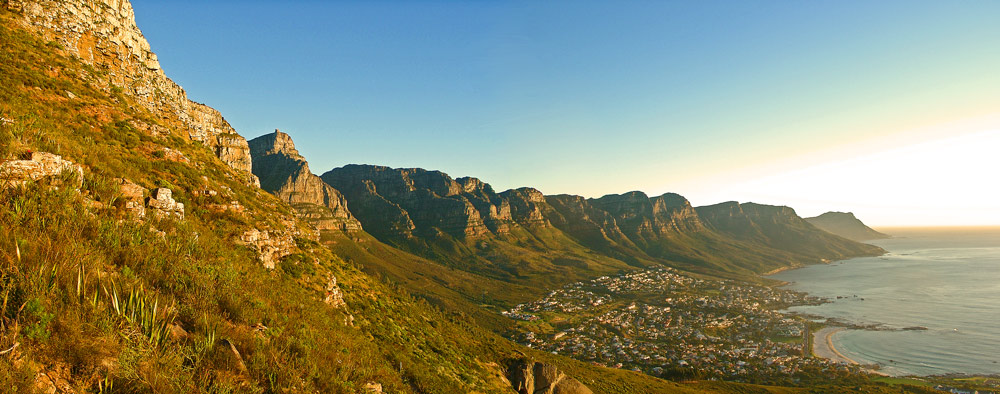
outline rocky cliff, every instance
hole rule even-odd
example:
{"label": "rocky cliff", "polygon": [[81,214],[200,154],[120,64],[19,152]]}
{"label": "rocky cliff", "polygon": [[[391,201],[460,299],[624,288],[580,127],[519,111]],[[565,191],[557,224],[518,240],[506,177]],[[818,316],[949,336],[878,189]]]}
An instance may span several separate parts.
{"label": "rocky cliff", "polygon": [[809,223],[823,230],[839,236],[857,241],[863,241],[890,238],[889,235],[879,232],[867,226],[861,221],[851,212],[827,212],[819,216],[805,219]]}
{"label": "rocky cliff", "polygon": [[[512,214],[510,201],[495,193],[491,186],[475,178],[462,178],[454,179],[442,172],[419,169],[394,169],[380,166],[362,165],[349,165],[326,172],[321,177],[326,183],[346,193],[349,206],[368,231],[377,237],[407,237],[417,234],[421,236],[432,236],[438,232],[461,238],[473,238],[491,234],[506,234],[517,222]],[[518,198],[519,220],[523,222],[531,222],[531,209],[527,207],[528,200]]]}
{"label": "rocky cliff", "polygon": [[767,246],[796,255],[804,262],[835,260],[854,256],[877,255],[884,253],[882,249],[871,245],[863,244],[820,230],[796,214],[792,208],[783,206],[774,206],[751,203],[726,202],[718,204],[696,208],[697,213],[709,228],[725,236],[753,245]]}
{"label": "rocky cliff", "polygon": [[507,371],[507,377],[515,391],[519,394],[593,394],[590,389],[577,380],[566,375],[554,365],[524,360],[519,360],[511,363]]}
{"label": "rocky cliff", "polygon": [[248,142],[253,160],[252,172],[260,179],[261,188],[277,196],[291,205],[300,217],[305,218],[320,230],[333,230],[356,231],[361,229],[361,223],[348,211],[347,201],[339,191],[325,183],[310,171],[307,161],[298,153],[291,138],[285,134],[276,129],[274,133],[261,136]]}
{"label": "rocky cliff", "polygon": [[134,12],[130,3],[123,0],[51,0],[43,1],[11,0],[4,3],[4,7],[21,15],[23,22],[47,40],[58,43],[65,52],[95,67],[107,71],[109,78],[101,88],[107,91],[120,91],[129,96],[153,114],[159,114],[162,124],[142,124],[139,128],[155,134],[165,128],[169,133],[200,142],[207,146],[222,160],[234,169],[250,183],[257,183],[251,172],[251,159],[247,143],[215,109],[188,99],[185,91],[165,75],[155,54],[135,23]]}
{"label": "rocky cliff", "polygon": [[378,239],[430,259],[448,260],[484,275],[503,280],[516,280],[545,272],[597,272],[626,264],[634,266],[666,264],[707,273],[727,273],[742,275],[765,272],[785,266],[863,255],[880,254],[881,249],[831,235],[808,224],[790,208],[752,204],[725,203],[709,207],[694,208],[684,197],[673,193],[650,197],[641,192],[607,195],[593,200],[571,195],[544,196],[536,189],[524,188],[496,193],[491,186],[475,178],[452,178],[442,172],[419,169],[398,169],[367,165],[351,165],[329,171],[321,176],[326,183],[345,193],[349,207],[368,231]]}

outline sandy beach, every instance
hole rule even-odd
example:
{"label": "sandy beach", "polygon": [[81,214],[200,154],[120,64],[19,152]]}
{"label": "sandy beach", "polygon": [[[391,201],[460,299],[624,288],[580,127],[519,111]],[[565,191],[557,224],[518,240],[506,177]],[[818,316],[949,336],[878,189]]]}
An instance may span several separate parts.
{"label": "sandy beach", "polygon": [[857,362],[845,356],[836,350],[832,342],[832,338],[835,333],[846,329],[842,327],[826,327],[813,334],[813,354],[818,357],[829,359],[838,362],[850,364],[858,364]]}

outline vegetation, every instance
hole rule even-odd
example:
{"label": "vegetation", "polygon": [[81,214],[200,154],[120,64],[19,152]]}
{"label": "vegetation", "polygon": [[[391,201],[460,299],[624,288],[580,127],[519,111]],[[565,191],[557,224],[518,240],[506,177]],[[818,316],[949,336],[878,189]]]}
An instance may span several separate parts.
{"label": "vegetation", "polygon": [[[0,188],[0,392],[33,393],[39,380],[68,384],[78,392],[121,393],[259,393],[300,392],[349,393],[365,391],[365,384],[378,383],[388,392],[454,393],[511,391],[501,377],[505,361],[526,356],[553,364],[598,392],[616,393],[757,392],[801,392],[805,390],[716,383],[679,384],[628,371],[603,368],[518,346],[485,329],[460,309],[415,298],[399,287],[373,278],[308,236],[309,230],[301,226],[295,252],[271,271],[261,266],[254,252],[235,240],[246,229],[274,226],[291,218],[291,207],[250,186],[201,144],[179,137],[188,134],[171,114],[148,114],[117,87],[107,86],[105,73],[61,54],[61,49],[20,28],[5,10],[0,13],[0,162],[33,151],[53,152],[85,167],[81,187],[55,187],[44,182]],[[125,213],[117,178],[125,178],[146,188],[168,187],[186,208],[185,220],[147,216],[144,220]],[[323,302],[325,286],[331,276],[338,278],[347,306],[334,307]],[[237,201],[245,211],[216,210],[212,205]],[[163,154],[165,147],[182,153],[189,161],[173,161]],[[168,137],[158,137],[147,131],[154,126],[172,131]],[[227,191],[214,195],[197,192],[205,190]]]}

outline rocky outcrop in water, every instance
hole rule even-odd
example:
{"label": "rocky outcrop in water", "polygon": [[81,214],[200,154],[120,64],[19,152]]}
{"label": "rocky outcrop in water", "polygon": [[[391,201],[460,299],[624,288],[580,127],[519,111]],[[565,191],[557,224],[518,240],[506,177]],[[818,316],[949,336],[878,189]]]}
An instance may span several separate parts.
{"label": "rocky outcrop in water", "polygon": [[350,212],[345,198],[339,191],[323,182],[319,177],[311,173],[307,161],[297,152],[291,137],[277,130],[273,133],[258,137],[249,142],[253,159],[253,172],[260,180],[262,189],[271,193],[293,206],[299,216],[305,218],[320,230],[332,230],[355,231],[361,230],[361,224]]}
{"label": "rocky outcrop in water", "polygon": [[[175,129],[186,137],[209,146],[220,159],[247,177],[249,183],[257,183],[251,175],[251,160],[247,143],[215,109],[188,99],[185,90],[164,75],[156,55],[135,23],[134,11],[129,1],[115,0],[12,0],[2,3],[4,7],[21,14],[25,23],[35,29],[45,39],[58,43],[68,53],[100,69],[107,71],[107,80],[100,80],[106,90],[119,89],[154,114],[165,113],[174,114],[181,122]],[[160,129],[158,125],[143,125],[140,129]]]}

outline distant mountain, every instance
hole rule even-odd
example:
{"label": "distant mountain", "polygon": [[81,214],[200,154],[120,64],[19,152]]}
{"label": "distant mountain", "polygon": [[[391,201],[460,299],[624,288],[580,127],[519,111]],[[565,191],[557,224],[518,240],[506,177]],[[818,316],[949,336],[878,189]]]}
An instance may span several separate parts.
{"label": "distant mountain", "polygon": [[818,228],[833,234],[856,241],[865,241],[869,240],[890,238],[888,234],[881,233],[872,229],[856,218],[854,214],[849,212],[828,212],[819,216],[804,219]]}
{"label": "distant mountain", "polygon": [[738,204],[697,208],[675,193],[650,198],[639,191],[590,199],[577,196],[546,196],[531,187],[498,192],[477,178],[452,178],[438,171],[350,165],[316,177],[287,134],[277,132],[246,141],[215,109],[193,102],[165,73],[136,25],[129,0],[0,0],[0,251],[4,308],[0,313],[0,384],[5,392],[105,392],[115,385],[125,392],[452,393],[693,393],[796,392],[797,388],[751,386],[733,382],[675,382],[540,351],[501,337],[515,321],[494,312],[503,307],[537,298],[566,283],[661,264],[704,274],[758,280],[764,270],[849,256],[879,254],[883,250],[827,234],[806,223],[788,208]]}

